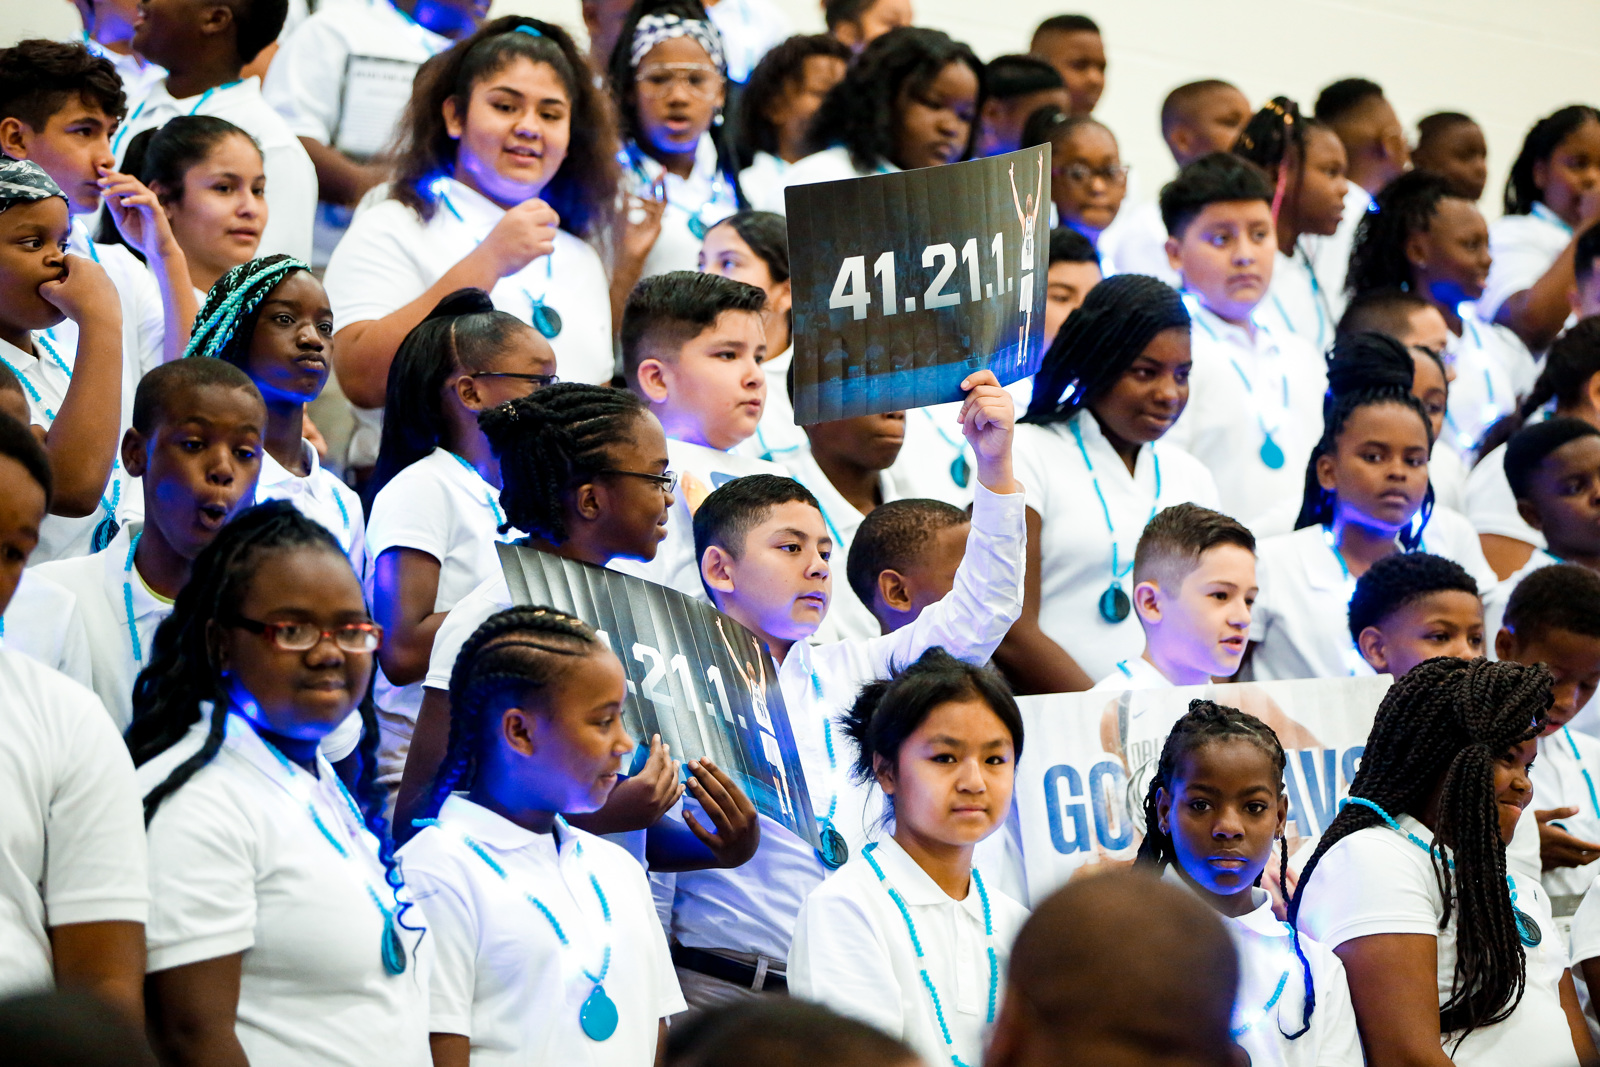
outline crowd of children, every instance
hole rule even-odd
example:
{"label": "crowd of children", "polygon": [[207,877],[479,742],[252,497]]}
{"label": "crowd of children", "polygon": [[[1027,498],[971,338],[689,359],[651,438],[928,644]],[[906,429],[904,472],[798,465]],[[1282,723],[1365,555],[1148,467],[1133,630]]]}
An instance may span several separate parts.
{"label": "crowd of children", "polygon": [[[1095,108],[1107,81],[1107,42],[1085,14],[1045,19],[1022,52],[991,59],[916,19],[911,0],[824,0],[826,34],[795,35],[771,0],[586,0],[587,52],[561,26],[463,0],[80,1],[84,37],[0,48],[0,895],[0,1042],[20,1050],[79,1040],[83,1063],[313,1065],[991,1064],[1600,1065],[1600,259],[1600,109],[1574,103],[1531,125],[1489,220],[1487,143],[1471,116],[1440,111],[1407,130],[1378,83],[1346,77],[1304,106],[1208,77],[1171,90],[1159,118],[1177,176],[1141,191]],[[798,425],[787,188],[956,163],[1045,144],[1050,161],[1015,210],[1043,259],[1043,357],[1022,382],[971,371],[956,403]],[[1142,778],[1137,869],[1085,878],[1025,908],[983,858],[1007,837],[1025,722],[1014,696],[1375,675],[1392,675],[1344,803],[1320,838],[1290,845],[1288,764],[1301,742],[1244,710],[1200,698],[1155,745]],[[727,769],[624,726],[633,686],[599,621],[516,599],[499,559],[506,541],[666,587],[721,611],[767,650],[819,840],[769,816]]]}

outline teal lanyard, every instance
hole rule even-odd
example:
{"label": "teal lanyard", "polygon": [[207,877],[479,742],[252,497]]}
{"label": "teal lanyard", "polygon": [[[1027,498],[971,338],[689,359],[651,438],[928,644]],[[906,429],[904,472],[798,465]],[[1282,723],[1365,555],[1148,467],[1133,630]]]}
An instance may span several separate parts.
{"label": "teal lanyard", "polygon": [[[120,126],[112,142],[113,153],[120,151],[123,139],[136,122],[145,108],[148,98],[145,99],[135,109]],[[187,114],[193,117],[216,92],[227,90],[242,84],[242,78],[206,90]]]}
{"label": "teal lanyard", "polygon": [[1567,726],[1563,724],[1561,731],[1585,781],[1592,808],[1600,815],[1600,801],[1597,797],[1596,789],[1592,776],[1584,764],[1583,758]]}
{"label": "teal lanyard", "polygon": [[[506,519],[491,489],[485,481],[484,501],[491,511],[495,519],[497,532],[500,527],[506,525]],[[474,478],[482,482],[482,476],[471,463],[457,453],[446,451],[456,461]]]}
{"label": "teal lanyard", "polygon": [[[53,424],[57,414],[45,403],[42,394],[34,383],[14,364],[0,353],[0,363],[10,370],[20,383],[33,403],[43,410],[48,421]],[[116,510],[120,503],[121,480],[115,476],[120,469],[120,455],[114,454],[111,475],[112,492],[109,501],[103,492],[100,497],[100,505],[108,520],[115,522]],[[73,369],[69,367],[50,341],[51,329],[33,337],[44,347],[53,362],[67,378],[69,387],[73,376]]]}
{"label": "teal lanyard", "polygon": [[[1092,479],[1093,487],[1102,510],[1102,514],[1112,545],[1112,576],[1114,580],[1119,580],[1127,575],[1133,567],[1133,560],[1129,561],[1127,568],[1121,568],[1119,561],[1119,546],[1113,521],[1109,513],[1109,508],[1084,443],[1081,430],[1076,416],[1067,423],[1086,468]],[[1155,489],[1150,514],[1146,521],[1147,526],[1157,513],[1162,489],[1159,455],[1152,446],[1150,453],[1154,467]]]}

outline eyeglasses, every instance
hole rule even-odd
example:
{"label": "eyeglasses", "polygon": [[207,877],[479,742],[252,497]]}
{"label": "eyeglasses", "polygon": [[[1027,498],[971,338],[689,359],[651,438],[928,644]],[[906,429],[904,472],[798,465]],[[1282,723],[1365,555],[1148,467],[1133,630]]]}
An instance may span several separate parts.
{"label": "eyeglasses", "polygon": [[1097,168],[1091,168],[1081,162],[1060,167],[1056,172],[1074,184],[1086,184],[1093,178],[1100,178],[1110,185],[1119,185],[1125,182],[1131,168],[1129,164],[1120,164]]}
{"label": "eyeglasses", "polygon": [[703,100],[713,99],[723,87],[724,78],[716,68],[707,64],[691,63],[650,64],[637,72],[635,80],[639,95],[647,99],[659,99],[669,95],[674,88],[681,85],[690,95]]}
{"label": "eyeglasses", "polygon": [[659,475],[643,472],[618,469],[603,469],[596,473],[605,474],[624,475],[653,481],[666,493],[673,493],[678,486],[679,476],[677,472],[667,471]]}
{"label": "eyeglasses", "polygon": [[270,623],[235,615],[229,621],[230,625],[267,638],[279,650],[289,652],[304,652],[316,647],[324,638],[331,638],[341,651],[352,654],[371,654],[381,646],[384,633],[382,626],[372,622],[348,624],[324,631],[313,624],[296,622]]}
{"label": "eyeglasses", "polygon": [[556,383],[559,379],[557,375],[545,375],[514,372],[475,372],[464,376],[475,379],[480,378],[504,378],[533,383],[537,387],[542,388]]}

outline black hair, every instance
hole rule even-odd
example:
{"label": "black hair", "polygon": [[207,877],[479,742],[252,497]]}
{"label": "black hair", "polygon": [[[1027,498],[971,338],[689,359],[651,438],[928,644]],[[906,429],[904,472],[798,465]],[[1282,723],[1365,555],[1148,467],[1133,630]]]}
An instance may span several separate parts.
{"label": "black hair", "polygon": [[892,157],[896,116],[902,92],[917,93],[925,91],[948,65],[961,62],[974,72],[979,87],[968,140],[960,159],[970,158],[980,123],[976,119],[986,98],[985,67],[969,46],[938,30],[911,26],[895,28],[873,40],[858,56],[842,80],[828,93],[813,119],[808,138],[814,151],[840,145],[846,147],[856,169],[870,173]]}
{"label": "black hair", "polygon": [[841,23],[857,21],[880,0],[822,0],[824,24],[831,35]]}
{"label": "black hair", "polygon": [[1041,33],[1052,32],[1064,33],[1085,32],[1100,34],[1101,30],[1093,19],[1083,14],[1060,14],[1045,19],[1034,30],[1033,37],[1037,38]]}
{"label": "black hair", "polygon": [[1508,440],[1538,411],[1554,400],[1557,410],[1576,408],[1586,397],[1590,382],[1600,370],[1600,314],[1581,320],[1556,338],[1546,353],[1542,369],[1532,388],[1516,411],[1500,419],[1487,430],[1477,450],[1480,458]]}
{"label": "black hair", "polygon": [[1377,83],[1366,78],[1354,77],[1336,81],[1323,88],[1314,105],[1313,112],[1316,119],[1325,123],[1334,123],[1346,117],[1370,100],[1384,97],[1384,89]]}
{"label": "black hair", "polygon": [[184,356],[215,357],[247,371],[253,334],[259,319],[261,304],[272,291],[292,274],[302,271],[311,274],[309,265],[287,254],[274,254],[232,267],[211,287],[196,317],[193,331]]}
{"label": "black hair", "polygon": [[1186,575],[1195,568],[1206,551],[1222,545],[1233,545],[1253,553],[1256,549],[1256,538],[1246,526],[1226,514],[1191,503],[1186,502],[1168,507],[1153,516],[1141,534],[1135,552],[1132,575],[1134,584],[1148,580],[1167,583]]}
{"label": "black hair", "polygon": [[1261,168],[1232,153],[1214,152],[1195,160],[1182,168],[1174,179],[1160,190],[1159,203],[1162,220],[1169,235],[1179,236],[1206,206],[1220,202],[1261,201],[1270,208],[1274,190],[1271,182]]}
{"label": "black hair", "polygon": [[971,521],[964,510],[941,500],[910,498],[888,502],[874,509],[863,519],[852,540],[845,569],[850,588],[865,606],[871,609],[878,589],[878,578],[885,569],[906,570],[928,552],[937,533]]}
{"label": "black hair", "polygon": [[[1145,832],[1135,862],[1152,866],[1158,874],[1170,866],[1180,866],[1171,835],[1161,830],[1157,802],[1162,791],[1171,792],[1183,769],[1183,761],[1209,745],[1235,741],[1255,745],[1274,765],[1279,796],[1283,794],[1287,757],[1279,739],[1270,726],[1244,711],[1199,698],[1190,701],[1188,712],[1175,723],[1165,741],[1144,801]],[[1281,1035],[1292,1041],[1308,1033],[1317,1000],[1312,973],[1300,942],[1299,931],[1291,925],[1290,934],[1302,972],[1304,999],[1301,1028],[1290,1034],[1278,1023]],[[1279,836],[1280,883],[1287,886],[1288,852],[1286,836]]]}
{"label": "black hair", "polygon": [[[180,763],[143,798],[145,824],[149,826],[162,804],[215,758],[225,740],[230,695],[211,637],[211,628],[234,613],[271,553],[295,551],[324,551],[346,561],[344,551],[330,532],[286,501],[270,501],[239,512],[196,557],[189,582],[179,592],[171,614],[157,628],[147,664],[135,681],[132,697],[133,717],[125,736],[135,766],[143,766],[180,743],[201,716],[201,703],[213,704],[209,728],[200,750]],[[385,812],[386,791],[375,779],[379,734],[373,690],[378,668],[374,654],[372,676],[358,707],[363,731],[358,749],[360,770],[353,792],[360,804],[366,826],[376,837],[387,883],[397,893],[403,882],[395,860]],[[399,922],[411,905],[396,897]]]}
{"label": "black hair", "polygon": [[777,156],[780,148],[777,131],[767,113],[768,108],[803,79],[806,61],[813,57],[832,57],[848,63],[851,57],[850,48],[828,34],[791,36],[771,49],[750,72],[739,105],[739,149],[746,159],[762,151]]}
{"label": "black hair", "polygon": [[642,279],[631,291],[625,305],[619,331],[624,373],[631,386],[635,383],[639,362],[651,354],[640,351],[648,345],[651,349],[671,349],[675,358],[677,348],[713,325],[723,313],[731,311],[758,313],[765,309],[766,293],[758,287],[715,274],[695,271],[672,271]]}
{"label": "black hair", "polygon": [[1098,252],[1094,244],[1080,232],[1070,226],[1059,226],[1051,231],[1049,242],[1049,263],[1053,265],[1058,262],[1091,263],[1098,268],[1101,264]]}
{"label": "black hair", "polygon": [[0,456],[6,456],[17,462],[40,487],[44,493],[47,513],[53,494],[53,478],[48,454],[33,433],[31,427],[0,412]]}
{"label": "black hair", "polygon": [[1022,757],[1024,737],[1024,723],[1009,684],[993,667],[966,663],[937,645],[924,651],[915,661],[863,686],[849,711],[839,718],[842,727],[858,748],[852,775],[860,784],[869,785],[876,781],[875,765],[878,760],[897,766],[901,747],[939,705],[976,698],[986,703],[1012,736],[1015,760]]}
{"label": "black hair", "polygon": [[144,1034],[107,1002],[86,992],[53,988],[24,994],[12,993],[0,1005],[0,1048],[5,1048],[7,1067],[156,1067],[158,1062],[148,1047]]}
{"label": "black hair", "polygon": [[1417,121],[1417,149],[1422,149],[1425,143],[1444,134],[1447,130],[1460,125],[1477,125],[1477,121],[1462,112],[1443,111],[1430,114]]}
{"label": "black hair", "polygon": [[766,265],[774,283],[781,283],[790,279],[790,263],[786,219],[781,215],[773,212],[756,210],[742,210],[716,223],[711,229],[724,225],[731,226],[741,239]]}
{"label": "black hair", "polygon": [[1048,424],[1066,421],[1105,395],[1159,333],[1171,329],[1189,330],[1191,320],[1179,294],[1169,285],[1149,276],[1125,274],[1108,278],[1091,289],[1080,307],[1065,321],[1045,355],[1035,381],[1032,399],[1022,422]]}
{"label": "black hair", "polygon": [[[203,115],[179,115],[158,127],[145,130],[131,137],[124,154],[120,170],[134,177],[154,191],[163,205],[182,202],[185,177],[189,170],[205,161],[216,147],[231,136],[244,137],[261,154],[260,144],[247,131],[221,118]],[[109,212],[105,212],[96,234],[96,240],[105,244],[122,244],[142,260],[142,253],[127,245]]]}
{"label": "black hair", "polygon": [[[1393,404],[1413,410],[1422,422],[1429,448],[1433,445],[1432,424],[1421,401],[1410,392],[1415,373],[1412,356],[1399,342],[1384,333],[1364,332],[1336,339],[1327,366],[1328,390],[1324,400],[1324,431],[1309,457],[1300,512],[1295,524],[1296,529],[1318,525],[1326,527],[1333,523],[1337,492],[1321,488],[1317,475],[1318,459],[1335,454],[1338,438],[1355,412],[1370,406]],[[1397,534],[1405,551],[1412,551],[1419,547],[1434,505],[1434,491],[1430,482],[1418,515]]]}
{"label": "black hair", "polygon": [[1399,339],[1400,335],[1408,330],[1410,315],[1433,306],[1428,301],[1414,292],[1397,288],[1367,288],[1354,293],[1336,327],[1336,337],[1344,337],[1363,332],[1377,332]]}
{"label": "black hair", "polygon": [[988,95],[992,99],[1006,100],[1032,93],[1065,87],[1065,83],[1059,71],[1048,62],[1030,54],[1008,54],[996,57],[986,65]]}
{"label": "black hair", "polygon": [[77,96],[85,105],[96,107],[115,123],[125,116],[127,102],[120,75],[109,59],[93,54],[82,44],[30,38],[0,51],[0,118],[15,117],[37,132],[42,132],[51,118]]}
{"label": "black hair", "polygon": [[742,554],[748,532],[763,521],[773,508],[792,502],[805,503],[821,512],[820,504],[809,490],[792,478],[769,474],[756,474],[737,478],[722,485],[707,496],[692,516],[696,562],[703,560],[707,548],[715,545],[736,557]]}
{"label": "black hair", "polygon": [[805,1067],[826,1063],[830,1067],[887,1067],[914,1062],[918,1055],[902,1042],[858,1020],[840,1015],[823,1005],[794,997],[776,997],[743,1001],[681,1016],[667,1031],[664,1060],[667,1067]]}
{"label": "black hair", "polygon": [[1224,89],[1238,91],[1236,86],[1226,80],[1209,78],[1183,84],[1170,91],[1164,99],[1160,114],[1161,129],[1164,137],[1168,136],[1175,127],[1190,117],[1188,112],[1200,98],[1209,93]]}
{"label": "black hair", "polygon": [[183,359],[160,364],[142,377],[136,387],[132,408],[131,427],[146,438],[152,437],[163,420],[173,417],[174,413],[170,408],[171,399],[178,391],[213,387],[242,390],[260,399],[259,389],[244,371],[232,364],[221,360],[203,359]]}
{"label": "black hair", "polygon": [[463,644],[452,669],[449,686],[450,725],[449,740],[421,818],[434,819],[450,793],[471,788],[485,746],[495,736],[486,726],[491,716],[527,699],[529,695],[547,686],[572,657],[584,656],[603,646],[588,623],[552,608],[517,606],[498,612],[483,622]]}
{"label": "black hair", "polygon": [[464,288],[445,296],[401,342],[388,371],[383,427],[377,461],[365,494],[369,504],[396,474],[446,444],[447,424],[441,395],[445,383],[458,368],[469,373],[489,369],[495,360],[528,325],[510,314],[496,309],[487,293],[480,289]]}
{"label": "black hair", "polygon": [[1273,181],[1275,188],[1273,206],[1275,220],[1281,206],[1290,171],[1294,171],[1297,188],[1302,181],[1308,134],[1314,128],[1329,128],[1317,119],[1304,116],[1295,102],[1287,97],[1280,96],[1274,98],[1251,117],[1239,135],[1232,149],[1234,153],[1262,168]]}
{"label": "black hair", "polygon": [[1053,143],[1057,135],[1064,136],[1087,120],[1090,116],[1078,116],[1079,121],[1074,123],[1074,118],[1056,104],[1046,104],[1032,111],[1024,121],[1019,138],[1019,146],[1024,148]]}
{"label": "black hair", "polygon": [[[1545,666],[1439,656],[1418,665],[1394,682],[1381,702],[1348,796],[1372,802],[1395,819],[1403,813],[1418,817],[1437,793],[1436,841],[1448,844],[1451,862],[1437,849],[1431,855],[1443,903],[1440,930],[1456,919],[1456,962],[1453,991],[1440,1010],[1441,1034],[1466,1033],[1508,1019],[1524,992],[1526,963],[1506,882],[1506,859],[1493,783],[1494,763],[1514,747],[1539,735],[1552,703],[1552,678]],[[1354,832],[1385,825],[1378,813],[1360,803],[1343,804],[1302,872],[1289,909],[1289,923],[1295,926],[1304,895],[1328,849]]]}
{"label": "black hair", "polygon": [[1586,567],[1574,564],[1560,563],[1536,569],[1521,580],[1512,591],[1503,614],[1502,625],[1523,640],[1539,637],[1554,631],[1564,631],[1591,638],[1600,637],[1600,613],[1594,609],[1600,601],[1600,576]]}
{"label": "black hair", "polygon": [[581,238],[592,238],[611,227],[619,178],[615,121],[607,95],[595,85],[588,63],[565,30],[555,24],[520,16],[505,16],[491,20],[422,65],[415,78],[412,93],[396,132],[391,196],[412,209],[424,220],[431,219],[438,206],[433,182],[453,172],[459,144],[447,131],[442,113],[446,102],[453,100],[459,114],[465,116],[473,87],[520,57],[550,67],[561,81],[571,101],[570,138],[564,160],[539,196],[559,214],[561,228]]}
{"label": "black hair", "polygon": [[1579,234],[1574,249],[1574,269],[1577,282],[1580,286],[1586,284],[1596,271],[1596,263],[1600,258],[1600,221],[1589,226]]}
{"label": "black hair", "polygon": [[1365,213],[1358,225],[1351,252],[1346,287],[1351,294],[1381,288],[1413,289],[1415,284],[1410,261],[1406,253],[1406,243],[1415,234],[1427,232],[1442,200],[1460,197],[1444,177],[1425,170],[1412,170],[1394,179],[1378,193],[1372,209]]}
{"label": "black hair", "polygon": [[1575,440],[1591,436],[1600,437],[1600,430],[1585,420],[1573,417],[1557,416],[1522,427],[1506,443],[1504,461],[1505,477],[1515,499],[1524,500],[1530,498],[1533,474],[1550,454]]}
{"label": "black hair", "polygon": [[1347,620],[1352,639],[1357,641],[1366,628],[1379,625],[1397,611],[1427,596],[1440,592],[1457,591],[1478,597],[1480,592],[1473,577],[1455,561],[1424,552],[1394,554],[1377,561],[1358,580],[1349,601]]}
{"label": "black hair", "polygon": [[1548,161],[1561,143],[1574,132],[1589,122],[1600,122],[1600,109],[1591,106],[1574,104],[1566,106],[1539,120],[1527,133],[1509,172],[1504,191],[1504,212],[1508,215],[1525,215],[1531,212],[1534,203],[1542,201],[1544,195],[1534,180],[1534,169],[1538,163]]}

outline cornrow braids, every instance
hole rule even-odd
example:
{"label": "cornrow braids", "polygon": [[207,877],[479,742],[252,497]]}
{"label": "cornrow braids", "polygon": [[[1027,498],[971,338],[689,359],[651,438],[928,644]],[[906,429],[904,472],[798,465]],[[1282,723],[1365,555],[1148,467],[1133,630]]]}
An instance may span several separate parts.
{"label": "cornrow braids", "polygon": [[278,254],[249,261],[230,269],[211,289],[197,316],[194,330],[184,355],[221,358],[243,369],[248,361],[249,342],[255,328],[255,314],[262,301],[292,272],[312,270],[308,264],[291,256]]}
{"label": "cornrow braids", "polygon": [[503,483],[500,502],[507,519],[500,532],[516,528],[558,544],[569,536],[562,512],[566,492],[611,465],[609,450],[630,440],[637,421],[646,410],[642,401],[627,390],[577,383],[557,383],[479,414],[479,423],[500,463]]}
{"label": "cornrow braids", "polygon": [[1049,425],[1068,420],[1106,394],[1160,332],[1169,329],[1189,330],[1191,319],[1178,293],[1164,282],[1142,275],[1116,275],[1092,287],[1082,306],[1068,318],[1043,358],[1029,407],[1021,422]]}
{"label": "cornrow braids", "polygon": [[441,806],[452,792],[472,786],[489,716],[546,685],[561,668],[561,658],[585,655],[600,645],[594,630],[583,621],[552,608],[519,606],[500,611],[485,621],[463,645],[453,667],[449,686],[451,717],[448,745],[426,804],[415,824],[437,818]]}
{"label": "cornrow braids", "polygon": [[[1524,990],[1526,965],[1506,884],[1506,862],[1493,783],[1494,763],[1512,748],[1539,735],[1552,704],[1552,678],[1545,666],[1442,656],[1419,664],[1392,684],[1379,708],[1348,795],[1371,801],[1388,814],[1420,817],[1437,791],[1438,816],[1433,836],[1450,851],[1433,850],[1433,868],[1444,902],[1440,930],[1456,917],[1456,964],[1452,994],[1440,1009],[1441,1033],[1468,1035],[1475,1029],[1506,1020],[1519,1003]],[[1289,922],[1295,926],[1303,897],[1324,855],[1338,842],[1359,830],[1385,825],[1378,813],[1360,803],[1343,805],[1303,870],[1289,909]]]}
{"label": "cornrow braids", "polygon": [[[1161,830],[1158,814],[1158,794],[1164,790],[1170,793],[1181,772],[1182,762],[1208,745],[1238,741],[1256,746],[1273,762],[1280,796],[1283,790],[1287,758],[1278,736],[1268,725],[1249,713],[1204,699],[1192,699],[1187,713],[1175,723],[1165,742],[1144,801],[1145,829],[1135,862],[1152,866],[1158,874],[1180,863],[1170,834]],[[1304,998],[1301,1028],[1292,1034],[1279,1030],[1290,1041],[1307,1034],[1315,1008],[1316,997],[1312,973],[1300,942],[1298,930],[1291,925],[1291,940],[1302,971]],[[1280,885],[1287,886],[1288,849],[1286,836],[1279,836]]]}
{"label": "cornrow braids", "polygon": [[1426,170],[1412,170],[1393,180],[1375,198],[1373,209],[1364,214],[1358,225],[1350,257],[1345,289],[1350,293],[1356,294],[1376,289],[1414,290],[1413,268],[1406,253],[1406,244],[1413,235],[1427,232],[1444,199],[1456,196],[1447,179]]}

